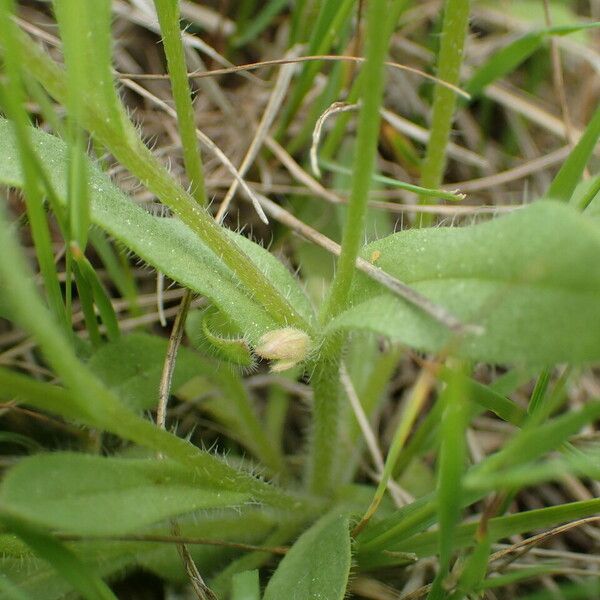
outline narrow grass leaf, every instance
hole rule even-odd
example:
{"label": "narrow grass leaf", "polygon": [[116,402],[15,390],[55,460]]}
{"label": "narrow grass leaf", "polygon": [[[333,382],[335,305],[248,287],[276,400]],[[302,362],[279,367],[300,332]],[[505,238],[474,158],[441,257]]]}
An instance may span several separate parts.
{"label": "narrow grass leaf", "polygon": [[191,193],[201,206],[207,205],[203,167],[199,151],[195,128],[195,117],[187,71],[183,44],[181,37],[179,0],[154,0],[163,39],[163,44],[166,56],[172,93],[177,114],[178,130],[181,140],[185,168],[192,187]]}
{"label": "narrow grass leaf", "polygon": [[10,133],[12,142],[11,156],[22,173],[22,184],[33,241],[50,308],[56,318],[67,331],[69,327],[57,273],[49,228],[45,214],[42,190],[44,189],[36,168],[30,132],[29,119],[24,107],[25,97],[20,66],[19,48],[15,37],[16,26],[12,19],[15,6],[13,0],[3,0],[0,4],[0,50],[3,54],[3,65],[7,81],[0,83],[0,101],[6,113],[12,120],[12,125],[3,120],[6,133],[15,127]]}
{"label": "narrow grass leaf", "polygon": [[[460,201],[464,199],[464,195],[457,192],[451,192],[439,189],[430,189],[408,183],[389,177],[374,173],[372,173],[372,181],[383,184],[388,186],[406,190],[414,193],[419,196],[440,198],[452,201]],[[319,164],[326,169],[333,172],[349,175],[352,175],[352,170],[346,167],[324,159],[320,159]]]}
{"label": "narrow grass leaf", "polygon": [[[425,157],[422,163],[420,185],[426,188],[438,188],[443,180],[446,163],[446,152],[453,120],[456,103],[456,95],[453,91],[438,83],[434,89],[433,109],[431,120],[430,133]],[[437,60],[437,77],[451,84],[458,85],[463,58],[464,43],[467,36],[470,10],[470,0],[445,0],[443,22],[439,50]],[[420,215],[420,224],[424,225],[430,222],[432,215]]]}
{"label": "narrow grass leaf", "polygon": [[0,512],[0,521],[23,540],[33,551],[37,555],[46,561],[86,600],[117,600],[116,596],[97,574],[64,545],[26,520],[7,512],[3,508]]}
{"label": "narrow grass leaf", "polygon": [[518,465],[530,460],[533,460],[549,451],[557,449],[573,435],[586,425],[593,422],[600,417],[600,401],[595,401],[587,404],[579,410],[572,410],[553,419],[543,424],[524,428],[498,452],[479,465],[466,477],[476,482],[479,473],[487,475],[497,472],[500,468],[509,466]]}
{"label": "narrow grass leaf", "polygon": [[259,13],[255,15],[249,25],[238,35],[232,41],[233,46],[239,48],[251,42],[263,32],[283,10],[288,3],[288,0],[270,0],[264,4]]}
{"label": "narrow grass leaf", "polygon": [[552,36],[562,36],[600,26],[600,23],[581,23],[573,25],[565,25],[547,28],[527,33],[491,55],[489,59],[480,65],[462,88],[474,98],[479,96],[489,84],[509,74],[528,58]]}
{"label": "narrow grass leaf", "polygon": [[[469,402],[463,385],[464,377],[450,375],[449,380],[440,400],[444,406],[441,429],[441,445],[438,463],[438,492],[439,550],[439,571],[427,600],[437,600],[444,597],[443,580],[448,574],[454,546],[454,531],[459,521],[463,498],[462,481],[466,459],[466,431],[469,415]],[[463,368],[457,365],[455,369],[461,376]]]}
{"label": "narrow grass leaf", "polygon": [[569,202],[582,176],[588,162],[600,137],[600,107],[598,107],[592,117],[585,130],[583,135],[564,163],[555,177],[546,193],[546,198],[559,200],[565,202]]}
{"label": "narrow grass leaf", "polygon": [[260,591],[259,570],[252,570],[250,571],[246,571],[236,574],[232,579],[232,587],[231,600],[260,600]]}
{"label": "narrow grass leaf", "polygon": [[[328,53],[332,47],[339,32],[349,18],[354,2],[350,0],[326,0],[319,4],[319,12],[311,32],[309,43],[306,51],[307,55],[322,55]],[[302,103],[322,65],[319,61],[311,62],[305,64],[291,92],[280,121],[276,136],[279,138],[283,135]]]}
{"label": "narrow grass leaf", "polygon": [[[600,499],[592,499],[518,513],[506,516],[493,518],[487,523],[491,542],[517,535],[521,535],[552,527],[577,519],[596,515],[600,509]],[[394,541],[390,539],[385,548],[385,552],[380,553],[377,559],[369,562],[369,567],[374,567],[394,564],[393,552],[413,552],[420,558],[435,555],[439,547],[439,533],[436,529],[415,535],[407,538],[403,536]],[[476,534],[478,522],[460,524],[456,530],[454,542],[455,549],[473,546],[476,541]]]}

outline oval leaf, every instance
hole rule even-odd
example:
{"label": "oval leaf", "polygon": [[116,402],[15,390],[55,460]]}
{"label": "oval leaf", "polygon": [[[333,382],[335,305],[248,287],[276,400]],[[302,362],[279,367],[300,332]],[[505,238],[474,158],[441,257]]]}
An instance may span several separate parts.
{"label": "oval leaf", "polygon": [[378,252],[377,266],[411,286],[467,323],[480,325],[485,333],[467,335],[461,340],[417,308],[384,291],[380,285],[362,275],[357,275],[353,293],[354,306],[342,314],[329,325],[329,329],[367,329],[425,351],[438,351],[452,343],[455,353],[471,359],[495,363],[527,363],[539,365],[561,362],[583,363],[600,360],[600,338],[596,329],[600,319],[600,231],[595,222],[583,216],[571,207],[551,201],[541,201],[508,215],[479,225],[466,227],[411,230],[387,237],[367,246],[362,254],[366,258]]}
{"label": "oval leaf", "polygon": [[[253,341],[257,340],[266,332],[278,326],[262,307],[245,294],[243,287],[234,275],[194,232],[177,219],[156,217],[145,211],[125,195],[91,162],[88,167],[92,222],[120,241],[146,262],[181,284],[209,298]],[[305,320],[311,321],[313,313],[310,303],[295,279],[285,266],[265,249],[242,236],[224,229],[236,244],[244,251]],[[65,205],[68,159],[68,149],[64,142],[56,137],[32,128],[30,134],[34,147],[59,200]],[[23,182],[15,139],[9,122],[0,117],[0,183],[21,188]]]}
{"label": "oval leaf", "polygon": [[122,534],[179,515],[202,509],[238,505],[249,499],[247,494],[206,487],[189,475],[190,471],[168,460],[130,459],[112,458],[64,452],[52,454],[43,454],[24,459],[7,473],[0,486],[0,502],[4,509],[34,524],[81,534]]}
{"label": "oval leaf", "polygon": [[322,518],[299,538],[281,562],[268,584],[263,600],[280,600],[285,598],[292,600],[343,600],[346,590],[351,561],[351,553],[348,518],[342,516],[329,515]]}

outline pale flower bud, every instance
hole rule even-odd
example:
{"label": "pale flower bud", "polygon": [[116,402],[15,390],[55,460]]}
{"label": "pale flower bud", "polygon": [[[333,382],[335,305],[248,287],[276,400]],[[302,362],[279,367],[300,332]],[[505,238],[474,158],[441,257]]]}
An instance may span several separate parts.
{"label": "pale flower bud", "polygon": [[265,359],[278,361],[272,365],[271,370],[277,372],[289,369],[306,358],[308,354],[310,343],[310,338],[304,331],[291,327],[279,328],[281,329],[272,330],[263,335],[254,349],[256,354]]}

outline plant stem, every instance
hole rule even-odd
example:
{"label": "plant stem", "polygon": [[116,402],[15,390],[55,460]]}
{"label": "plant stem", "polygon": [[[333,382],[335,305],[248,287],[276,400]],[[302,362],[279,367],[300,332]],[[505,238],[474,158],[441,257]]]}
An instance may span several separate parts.
{"label": "plant stem", "polygon": [[189,179],[192,185],[191,193],[200,205],[205,207],[207,203],[202,162],[196,139],[194,112],[191,95],[179,23],[180,17],[179,2],[171,0],[155,0],[155,5],[163,38],[163,44],[166,56],[169,75],[178,121],[178,128],[182,143],[184,164]]}
{"label": "plant stem", "polygon": [[[433,112],[428,145],[426,154],[421,171],[421,186],[428,188],[439,188],[442,182],[446,163],[446,149],[449,139],[456,103],[456,96],[454,92],[438,83],[435,87],[433,105]],[[456,85],[459,81],[465,40],[468,30],[470,0],[446,0],[445,9],[438,59],[438,68],[437,77],[449,83]],[[422,214],[419,220],[421,226],[430,224],[432,215]]]}
{"label": "plant stem", "polygon": [[[384,64],[389,36],[381,34],[381,24],[386,22],[387,1],[383,0],[372,0],[369,4],[367,23],[366,61],[362,73],[362,104],[360,112],[354,164],[354,173],[338,268],[330,293],[320,313],[320,320],[323,324],[330,318],[343,310],[346,304],[355,268],[355,262],[362,242],[368,195],[376,153],[380,119],[379,111],[383,95],[384,81]],[[339,371],[344,338],[337,335],[325,340],[315,367],[312,380],[314,391],[314,410],[307,471],[307,485],[313,493],[324,494],[335,487],[334,476],[338,444],[340,388]]]}
{"label": "plant stem", "polygon": [[340,427],[340,391],[339,372],[341,361],[341,356],[344,339],[340,334],[326,339],[315,363],[311,380],[314,396],[312,419],[312,427],[309,440],[309,454],[306,474],[307,486],[310,492],[320,495],[325,495],[334,489],[336,485],[332,475],[336,472],[338,448],[338,435]]}

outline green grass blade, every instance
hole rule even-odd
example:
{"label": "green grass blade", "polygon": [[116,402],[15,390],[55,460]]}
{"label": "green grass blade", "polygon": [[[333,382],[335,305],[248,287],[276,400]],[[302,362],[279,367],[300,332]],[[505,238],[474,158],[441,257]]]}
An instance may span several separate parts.
{"label": "green grass blade", "polygon": [[486,475],[496,472],[503,467],[521,464],[529,460],[533,460],[549,451],[557,449],[573,435],[586,425],[592,422],[600,416],[600,401],[589,403],[579,411],[571,411],[536,427],[526,428],[519,433],[498,452],[479,465],[467,478],[477,482],[478,473]]}
{"label": "green grass blade", "polygon": [[107,585],[82,561],[70,550],[51,536],[40,530],[24,519],[13,515],[3,509],[0,513],[0,521],[23,540],[39,557],[49,562],[52,566],[86,600],[118,600]]}
{"label": "green grass blade", "polygon": [[[393,178],[373,173],[371,179],[375,182],[387,185],[394,188],[403,189],[414,193],[420,196],[441,198],[452,201],[460,201],[464,199],[464,195],[457,192],[451,192],[439,189],[430,189],[401,181]],[[352,175],[352,170],[343,166],[327,160],[321,159],[319,163],[322,167],[333,172],[348,175]]]}
{"label": "green grass blade", "polygon": [[478,68],[462,88],[474,98],[480,95],[489,84],[509,74],[534,53],[550,36],[563,36],[583,30],[598,27],[600,23],[580,23],[582,24],[552,27],[527,33],[495,53]]}
{"label": "green grass blade", "polygon": [[252,570],[250,571],[246,571],[236,574],[232,579],[232,585],[231,600],[260,600],[260,593],[259,570]]}
{"label": "green grass blade", "polygon": [[[326,0],[320,3],[320,10],[313,28],[306,53],[308,55],[321,55],[329,52],[339,32],[349,17],[354,4],[353,0]],[[277,139],[283,136],[309,90],[322,65],[319,61],[311,61],[303,66],[301,73],[296,82],[284,109],[276,135]]]}
{"label": "green grass blade", "polygon": [[[83,252],[87,244],[87,238],[90,221],[90,215],[87,176],[87,163],[85,159],[86,142],[81,125],[84,107],[84,95],[81,91],[89,89],[90,61],[89,44],[96,45],[96,37],[90,36],[88,3],[75,0],[56,0],[54,4],[62,41],[66,67],[69,151],[68,186],[67,201],[69,220],[69,243],[75,243]],[[105,0],[99,0],[97,4],[106,6]]]}
{"label": "green grass blade", "polygon": [[456,377],[451,375],[440,400],[444,407],[441,428],[441,446],[438,461],[438,490],[439,552],[439,569],[431,591],[428,596],[428,600],[441,600],[444,596],[443,582],[449,571],[454,545],[454,532],[459,521],[463,499],[462,480],[467,457],[466,434],[470,412],[469,401],[464,384],[463,367],[457,366],[454,370],[458,372]]}
{"label": "green grass blade", "polygon": [[113,249],[113,246],[102,231],[93,227],[90,231],[90,242],[102,261],[110,278],[110,281],[114,284],[121,296],[127,300],[129,304],[129,311],[133,316],[141,314],[138,304],[138,293],[135,280],[133,276],[122,247],[116,245]]}
{"label": "green grass blade", "polygon": [[383,64],[386,56],[389,38],[381,33],[381,23],[385,22],[386,2],[375,0],[368,5],[366,39],[366,61],[363,67],[362,83],[363,89],[353,167],[352,185],[343,233],[341,254],[337,263],[337,270],[328,297],[320,314],[320,322],[325,322],[345,308],[353,277],[358,251],[363,242],[364,225],[367,208],[367,202],[376,155],[380,120],[379,112],[382,100],[385,77]]}
{"label": "green grass blade", "polygon": [[195,121],[183,45],[181,41],[179,0],[155,0],[155,5],[163,38],[163,44],[166,56],[172,92],[175,103],[180,137],[182,143],[185,168],[192,187],[191,192],[194,197],[201,206],[205,206],[207,202],[204,180],[204,174],[195,129]]}
{"label": "green grass blade", "polygon": [[598,107],[587,126],[583,135],[564,163],[555,177],[546,193],[546,198],[568,202],[581,178],[588,162],[600,137],[600,107]]}
{"label": "green grass blade", "polygon": [[[430,134],[425,158],[422,165],[421,174],[421,186],[432,189],[439,188],[442,182],[446,163],[446,152],[456,104],[456,96],[455,92],[442,85],[436,84],[434,91],[433,110],[431,121]],[[446,0],[444,8],[444,19],[438,58],[437,77],[456,86],[459,82],[460,70],[462,64],[464,43],[467,35],[470,7],[470,0]],[[431,221],[431,215],[421,215],[420,222],[423,226]]]}
{"label": "green grass blade", "polygon": [[249,25],[239,34],[234,37],[232,41],[232,47],[239,48],[251,42],[262,33],[283,10],[288,3],[288,0],[269,0],[262,8],[258,14],[254,16]]}
{"label": "green grass blade", "polygon": [[75,262],[72,266],[75,280],[87,331],[93,348],[98,348],[102,342],[98,321],[94,308],[93,291],[86,277],[85,278]]}
{"label": "green grass blade", "polygon": [[[596,515],[600,509],[600,499],[593,499],[527,511],[506,516],[493,518],[489,522],[488,531],[492,542],[515,535],[522,535],[542,529],[549,528],[577,519]],[[432,556],[436,553],[439,542],[437,530],[416,535],[399,543],[388,546],[388,550],[413,552],[420,557]],[[455,548],[473,546],[478,523],[468,523],[458,526],[455,536]]]}
{"label": "green grass blade", "polygon": [[116,315],[107,291],[102,283],[93,267],[85,256],[77,249],[72,249],[72,254],[80,274],[87,284],[106,330],[108,340],[116,340],[119,336],[119,326]]}
{"label": "green grass blade", "polygon": [[45,214],[42,192],[43,187],[36,172],[34,155],[30,140],[29,120],[24,107],[25,96],[21,76],[19,51],[16,36],[16,27],[12,19],[14,8],[14,0],[1,0],[0,5],[0,46],[4,53],[4,66],[7,77],[7,83],[0,83],[0,99],[6,110],[13,120],[15,147],[23,174],[24,194],[34,244],[50,308],[56,318],[66,330],[70,328],[66,316],[62,294],[59,283],[49,229]]}

